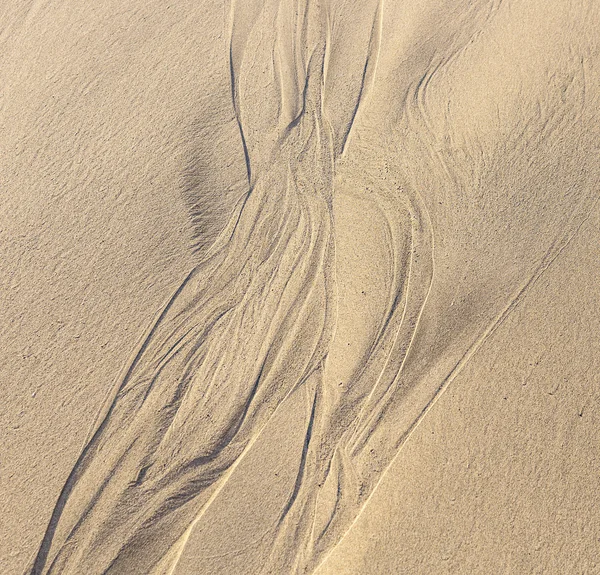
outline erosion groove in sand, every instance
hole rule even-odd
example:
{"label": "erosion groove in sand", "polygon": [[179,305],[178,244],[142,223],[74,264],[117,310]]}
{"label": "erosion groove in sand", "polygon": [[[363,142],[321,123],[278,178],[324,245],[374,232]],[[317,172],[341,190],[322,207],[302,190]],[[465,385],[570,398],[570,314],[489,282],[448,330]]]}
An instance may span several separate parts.
{"label": "erosion groove in sand", "polygon": [[[508,0],[461,2],[448,17],[448,27],[434,36],[401,27],[413,17],[416,29],[439,16],[443,3],[431,2],[421,21],[406,7],[391,7],[379,0],[282,0],[231,0],[225,7],[220,52],[227,79],[223,106],[235,141],[215,138],[215,154],[230,154],[228,165],[239,164],[238,181],[225,185],[231,205],[215,238],[194,237],[199,260],[152,323],[117,381],[61,491],[38,548],[26,571],[27,575],[126,574],[181,575],[189,573],[195,557],[185,557],[193,538],[254,453],[265,447],[267,431],[296,414],[295,429],[301,436],[290,449],[287,481],[278,495],[277,508],[245,547],[207,555],[204,560],[259,548],[253,573],[302,574],[317,572],[356,523],[397,454],[446,388],[505,321],[577,235],[597,207],[593,173],[572,161],[594,138],[578,138],[576,125],[595,107],[591,50],[582,42],[554,69],[541,56],[503,103],[482,96],[480,106],[470,107],[472,54],[489,50],[488,40],[511,14]],[[185,193],[192,228],[204,217],[199,206],[218,203],[218,193],[196,188],[192,164]],[[536,177],[558,155],[565,158],[543,187],[536,184]],[[42,8],[34,3],[26,24]]]}

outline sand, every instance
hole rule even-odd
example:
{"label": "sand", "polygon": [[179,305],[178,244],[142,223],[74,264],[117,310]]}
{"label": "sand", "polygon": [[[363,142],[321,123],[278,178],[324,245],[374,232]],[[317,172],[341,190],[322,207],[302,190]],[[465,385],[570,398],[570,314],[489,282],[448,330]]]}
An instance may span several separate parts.
{"label": "sand", "polygon": [[0,7],[0,250],[0,573],[36,575],[383,574],[600,573],[599,343],[600,137],[600,9],[591,0],[428,0],[398,3],[385,0],[280,0],[81,2],[21,0]]}

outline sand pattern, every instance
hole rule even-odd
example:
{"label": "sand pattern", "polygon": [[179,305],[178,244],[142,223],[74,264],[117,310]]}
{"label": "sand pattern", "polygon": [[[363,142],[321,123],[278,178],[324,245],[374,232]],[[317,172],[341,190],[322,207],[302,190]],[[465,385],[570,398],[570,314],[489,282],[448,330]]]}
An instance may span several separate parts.
{"label": "sand pattern", "polygon": [[[399,184],[378,164],[356,177],[346,159],[355,128],[376,82],[384,12],[383,0],[364,2],[355,36],[343,14],[352,1],[240,0],[229,6],[228,57],[233,108],[246,164],[248,189],[218,239],[178,289],[144,337],[98,419],[98,423],[65,484],[29,574],[172,574],[190,533],[275,413],[293,393],[303,392],[308,406],[304,445],[292,493],[280,513],[262,573],[310,573],[316,569],[353,525],[390,463],[434,401],[580,228],[594,199],[586,196],[573,203],[573,210],[552,227],[552,241],[537,249],[524,273],[500,286],[506,295],[469,319],[468,327],[440,346],[422,342],[444,340],[443,317],[435,303],[443,300],[453,277],[436,270],[436,240],[445,236],[436,228],[425,193],[411,185]],[[363,217],[378,239],[378,297],[356,291],[353,281],[361,272],[343,273],[359,263],[344,260],[350,238],[345,238],[335,194],[361,198],[362,185],[377,201],[366,200]],[[432,79],[453,57],[431,64],[407,91],[402,121],[413,128],[427,154],[444,167],[442,171],[455,185],[461,172],[437,151],[426,95]],[[343,59],[348,37],[355,37],[351,63]],[[353,341],[359,348],[351,362],[343,351]]]}

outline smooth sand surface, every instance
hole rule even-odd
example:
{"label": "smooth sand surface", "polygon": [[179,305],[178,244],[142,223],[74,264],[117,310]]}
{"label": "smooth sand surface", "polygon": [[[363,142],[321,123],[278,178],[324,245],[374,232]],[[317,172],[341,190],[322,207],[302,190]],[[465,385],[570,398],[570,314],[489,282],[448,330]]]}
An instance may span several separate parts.
{"label": "smooth sand surface", "polygon": [[600,574],[600,434],[599,415],[600,323],[600,8],[590,0],[422,0],[414,3],[368,0],[102,1],[20,0],[0,6],[0,536],[0,573],[36,575],[389,574]]}

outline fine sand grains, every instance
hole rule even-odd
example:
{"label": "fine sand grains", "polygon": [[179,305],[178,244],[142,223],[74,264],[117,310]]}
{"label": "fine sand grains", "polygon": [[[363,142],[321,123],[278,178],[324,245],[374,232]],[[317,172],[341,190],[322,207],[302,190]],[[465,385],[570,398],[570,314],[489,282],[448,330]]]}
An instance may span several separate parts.
{"label": "fine sand grains", "polygon": [[[102,234],[106,212],[123,203],[123,227],[139,246],[152,225],[128,214],[152,212],[163,239],[147,239],[155,255],[142,251],[125,260],[145,271],[141,285],[108,277],[84,278],[53,265],[49,281],[114,282],[114,304],[124,316],[133,294],[154,293],[150,310],[138,300],[130,338],[112,348],[117,359],[102,359],[102,350],[77,358],[43,389],[55,401],[68,401],[74,383],[85,378],[90,402],[75,439],[64,456],[37,529],[9,570],[30,575],[248,573],[283,574],[400,572],[394,546],[369,550],[380,558],[355,562],[350,540],[365,542],[386,525],[368,524],[369,508],[393,489],[386,470],[400,478],[397,455],[442,394],[487,347],[589,227],[597,208],[599,119],[598,40],[591,24],[600,14],[590,2],[527,2],[515,0],[393,2],[381,0],[237,0],[161,6],[157,3],[68,8],[63,2],[47,0],[4,11],[5,76],[17,79],[5,89],[1,113],[15,122],[2,128],[10,152],[1,170],[15,189],[9,202],[26,206],[2,217],[14,238],[21,220],[34,222],[36,178],[49,184],[49,207],[79,197],[71,217],[82,233]],[[41,253],[57,262],[68,252],[55,248],[68,226],[63,220],[48,232],[32,224],[25,237],[45,239]],[[47,70],[39,102],[18,115],[13,100],[44,66]],[[81,238],[79,260],[108,261],[110,254]],[[71,40],[51,46],[58,65],[39,54],[52,31],[70,34]],[[109,340],[121,331],[104,323],[97,331]],[[84,316],[90,320],[111,307],[110,299]],[[43,306],[28,321],[44,330]],[[153,211],[139,199],[166,196]],[[61,315],[74,307],[68,300],[50,309]],[[80,123],[74,132],[60,121],[64,116]],[[132,58],[144,72],[130,78]],[[103,300],[98,292],[89,291],[94,307]],[[20,283],[23,301],[36,299]],[[25,336],[6,331],[7,342]],[[23,367],[23,382],[35,373]],[[161,274],[170,280],[154,289]],[[85,299],[86,287],[72,288]],[[94,342],[91,327],[83,342]],[[38,38],[30,30],[43,24]],[[176,240],[168,233],[180,225]]]}

